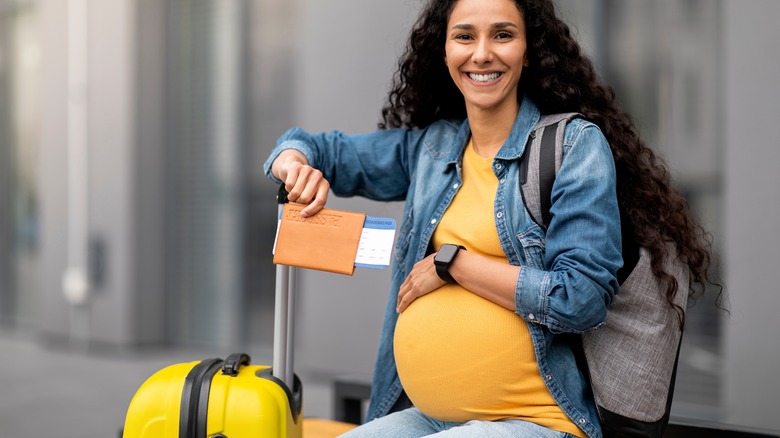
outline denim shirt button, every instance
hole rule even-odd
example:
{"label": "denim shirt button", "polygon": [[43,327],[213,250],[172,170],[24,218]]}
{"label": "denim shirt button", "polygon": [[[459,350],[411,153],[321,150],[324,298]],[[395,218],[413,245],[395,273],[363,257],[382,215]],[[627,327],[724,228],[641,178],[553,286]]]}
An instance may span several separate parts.
{"label": "denim shirt button", "polygon": [[528,315],[528,319],[531,320],[535,320],[535,315],[531,313],[531,314]]}
{"label": "denim shirt button", "polygon": [[548,381],[552,379],[552,376],[549,374],[548,373],[545,377]]}
{"label": "denim shirt button", "polygon": [[430,223],[433,224],[435,224],[437,221],[437,219],[435,218],[433,218]]}
{"label": "denim shirt button", "polygon": [[502,169],[502,167],[503,167],[501,163],[496,163],[495,166],[496,169]]}
{"label": "denim shirt button", "polygon": [[460,184],[456,183],[452,185],[453,189],[456,189],[460,186],[458,185]]}
{"label": "denim shirt button", "polygon": [[500,219],[501,218],[503,217],[503,213],[502,212],[498,212],[500,213],[497,213],[496,217]]}
{"label": "denim shirt button", "polygon": [[505,182],[505,178],[501,178],[499,182],[499,183],[503,184]]}
{"label": "denim shirt button", "polygon": [[585,424],[586,420],[584,418],[580,418],[579,421],[580,424]]}

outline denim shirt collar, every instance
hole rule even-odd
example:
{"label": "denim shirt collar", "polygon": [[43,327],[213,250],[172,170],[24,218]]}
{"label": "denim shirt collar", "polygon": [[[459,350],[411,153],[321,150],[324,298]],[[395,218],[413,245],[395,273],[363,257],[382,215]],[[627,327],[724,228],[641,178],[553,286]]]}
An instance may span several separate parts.
{"label": "denim shirt collar", "polygon": [[[503,145],[496,155],[494,159],[509,160],[517,159],[523,154],[526,142],[524,141],[529,135],[533,127],[540,118],[540,112],[536,105],[529,99],[524,97],[510,133]],[[457,165],[460,161],[471,134],[470,125],[467,118],[461,124],[453,144],[448,146],[450,147],[450,152],[447,160],[448,168]]]}

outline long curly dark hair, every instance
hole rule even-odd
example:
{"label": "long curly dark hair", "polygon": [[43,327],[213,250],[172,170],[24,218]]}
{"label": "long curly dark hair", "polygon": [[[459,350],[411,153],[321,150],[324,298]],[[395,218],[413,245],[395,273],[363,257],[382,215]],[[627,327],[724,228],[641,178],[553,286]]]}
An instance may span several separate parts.
{"label": "long curly dark hair", "polygon": [[[673,303],[678,287],[676,280],[664,267],[669,243],[674,244],[678,258],[690,268],[691,282],[686,288],[690,298],[702,294],[707,283],[718,287],[718,303],[723,288],[710,277],[712,239],[693,215],[685,199],[674,187],[665,164],[639,136],[632,119],[616,102],[614,90],[598,77],[592,63],[584,54],[565,23],[558,17],[552,0],[514,0],[526,23],[528,67],[524,68],[520,81],[518,100],[525,94],[536,103],[542,114],[577,112],[600,127],[610,145],[617,169],[617,194],[624,225],[624,245],[646,248],[652,256],[652,270],[666,284],[667,302],[676,309],[681,328],[684,324],[684,311]],[[440,119],[466,119],[464,98],[451,79],[445,63],[444,43],[449,16],[457,0],[431,0],[424,8],[411,33],[405,52],[401,57],[386,104],[382,111],[383,121],[378,124],[381,129],[397,127],[423,128]]]}

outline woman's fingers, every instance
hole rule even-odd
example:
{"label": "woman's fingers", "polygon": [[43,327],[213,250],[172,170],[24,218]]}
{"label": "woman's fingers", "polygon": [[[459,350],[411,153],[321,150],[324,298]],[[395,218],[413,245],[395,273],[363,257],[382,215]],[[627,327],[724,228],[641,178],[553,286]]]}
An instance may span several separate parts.
{"label": "woman's fingers", "polygon": [[301,212],[301,216],[308,217],[314,215],[322,209],[325,205],[327,201],[329,190],[329,183],[323,179],[323,184],[317,185],[316,193],[313,198],[308,204]]}
{"label": "woman's fingers", "polygon": [[320,194],[319,189],[324,185],[329,188],[329,185],[322,175],[322,172],[308,165],[303,165],[296,163],[288,173],[288,177],[286,181],[286,186],[291,200],[304,204],[310,204]]}
{"label": "woman's fingers", "polygon": [[435,267],[433,263],[433,254],[429,256],[417,263],[412,270],[402,285],[399,291],[396,310],[401,313],[418,298],[427,294],[443,286],[446,283],[436,274]]}
{"label": "woman's fingers", "polygon": [[306,164],[298,162],[291,162],[286,165],[285,172],[286,176],[285,180],[285,188],[288,192],[288,200],[308,205],[301,212],[302,216],[307,217],[314,215],[324,207],[327,201],[330,186],[327,180],[323,177],[322,172]]}

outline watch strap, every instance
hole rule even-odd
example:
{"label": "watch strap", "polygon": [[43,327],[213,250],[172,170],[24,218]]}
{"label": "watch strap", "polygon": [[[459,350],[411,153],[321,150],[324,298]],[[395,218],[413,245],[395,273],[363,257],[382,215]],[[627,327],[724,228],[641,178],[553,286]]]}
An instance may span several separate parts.
{"label": "watch strap", "polygon": [[437,275],[443,280],[450,284],[458,284],[448,271],[449,265],[436,264],[436,269]]}

